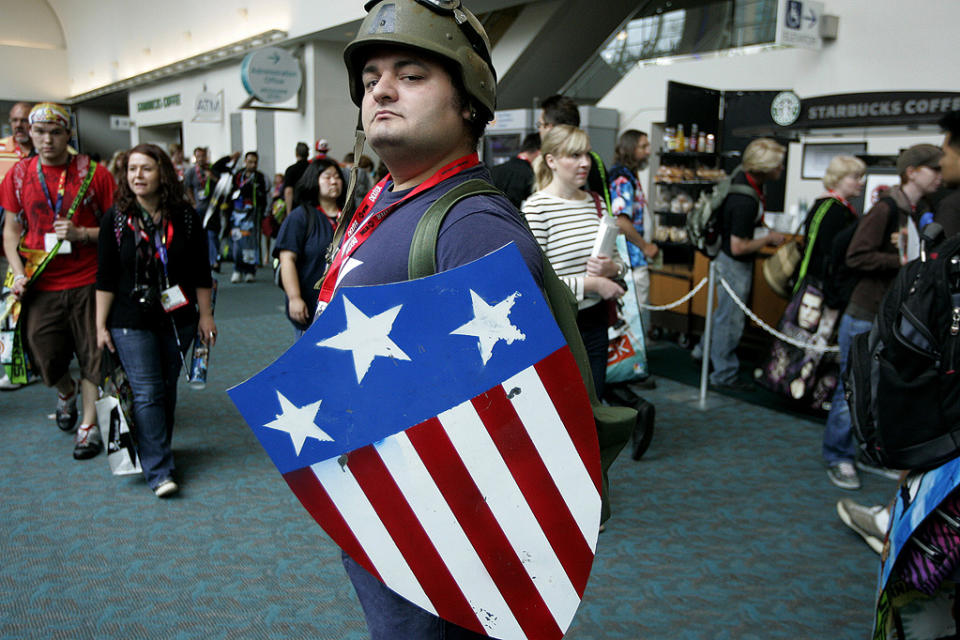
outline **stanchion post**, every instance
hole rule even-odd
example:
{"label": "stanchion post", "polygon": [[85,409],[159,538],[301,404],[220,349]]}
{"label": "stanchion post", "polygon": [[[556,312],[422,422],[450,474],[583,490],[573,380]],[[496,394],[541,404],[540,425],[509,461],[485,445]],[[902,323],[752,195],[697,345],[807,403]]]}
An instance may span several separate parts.
{"label": "stanchion post", "polygon": [[712,321],[715,284],[715,260],[710,260],[708,271],[707,294],[707,301],[705,317],[705,328],[703,336],[703,343],[700,382],[700,408],[705,410],[708,386],[712,331]]}

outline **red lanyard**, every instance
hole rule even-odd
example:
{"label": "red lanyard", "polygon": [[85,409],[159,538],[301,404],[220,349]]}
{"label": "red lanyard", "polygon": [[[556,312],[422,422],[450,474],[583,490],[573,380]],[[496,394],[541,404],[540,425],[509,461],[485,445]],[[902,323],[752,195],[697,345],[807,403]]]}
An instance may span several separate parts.
{"label": "red lanyard", "polygon": [[320,304],[324,305],[331,300],[339,279],[339,274],[345,262],[373,233],[383,220],[399,207],[404,202],[443,181],[480,163],[476,152],[458,159],[443,167],[429,178],[415,187],[401,199],[375,213],[370,213],[386,185],[391,179],[390,173],[370,190],[357,210],[351,223],[323,281],[319,296]]}
{"label": "red lanyard", "polygon": [[854,207],[844,198],[832,190],[828,190],[828,194],[835,199],[848,208],[855,217],[858,215]]}
{"label": "red lanyard", "polygon": [[333,217],[328,216],[325,211],[321,206],[317,205],[316,209],[327,221],[335,231],[337,225],[337,221],[342,212],[338,212],[337,216]]}
{"label": "red lanyard", "polygon": [[746,178],[750,185],[757,193],[764,210],[766,211],[765,196],[761,188],[754,178],[747,172],[743,172]]}

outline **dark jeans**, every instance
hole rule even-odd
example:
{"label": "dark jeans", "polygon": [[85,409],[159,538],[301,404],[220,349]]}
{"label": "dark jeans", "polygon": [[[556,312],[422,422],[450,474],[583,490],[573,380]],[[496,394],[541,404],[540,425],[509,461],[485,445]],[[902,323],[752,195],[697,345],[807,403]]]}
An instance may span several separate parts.
{"label": "dark jeans", "polygon": [[[172,328],[163,331],[121,328],[111,329],[111,336],[133,392],[135,431],[139,455],[144,476],[149,486],[154,489],[164,480],[173,476],[174,464],[171,446],[178,377],[181,367],[181,358]],[[181,349],[186,352],[196,332],[196,324],[179,329]]]}
{"label": "dark jeans", "polygon": [[608,347],[609,343],[608,332],[608,310],[606,301],[602,301],[578,312],[577,323],[588,357],[597,397],[602,399],[605,388],[605,383],[608,358]]}
{"label": "dark jeans", "polygon": [[356,592],[363,609],[371,640],[472,640],[489,639],[488,635],[482,635],[441,619],[398,595],[373,576],[346,554],[342,553],[343,564]]}

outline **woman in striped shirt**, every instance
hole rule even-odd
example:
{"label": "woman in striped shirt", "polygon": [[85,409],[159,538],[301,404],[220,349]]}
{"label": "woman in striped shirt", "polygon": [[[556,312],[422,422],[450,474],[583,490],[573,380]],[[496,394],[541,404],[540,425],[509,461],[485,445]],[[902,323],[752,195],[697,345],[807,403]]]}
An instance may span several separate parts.
{"label": "woman in striped shirt", "polygon": [[523,204],[523,211],[536,238],[557,273],[573,292],[579,304],[578,325],[590,359],[594,383],[599,397],[603,394],[606,374],[608,310],[602,300],[616,300],[625,293],[625,288],[614,279],[622,277],[626,269],[619,259],[606,256],[590,257],[602,216],[608,215],[601,199],[591,192],[583,190],[591,164],[589,138],[582,129],[565,125],[555,125],[547,132],[542,141],[540,158],[535,169],[537,189]]}

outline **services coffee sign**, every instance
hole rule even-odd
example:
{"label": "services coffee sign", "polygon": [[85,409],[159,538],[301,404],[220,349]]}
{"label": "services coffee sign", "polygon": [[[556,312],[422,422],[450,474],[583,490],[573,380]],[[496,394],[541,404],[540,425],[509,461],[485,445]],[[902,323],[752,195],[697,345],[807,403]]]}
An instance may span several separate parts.
{"label": "services coffee sign", "polygon": [[960,93],[954,92],[885,92],[841,94],[805,98],[801,101],[800,114],[793,128],[859,127],[892,125],[935,124],[946,113],[960,109]]}
{"label": "services coffee sign", "polygon": [[277,47],[266,47],[250,53],[244,58],[241,67],[241,81],[247,93],[261,102],[273,104],[285,102],[297,95],[302,83],[302,72],[298,60],[287,51]]}

